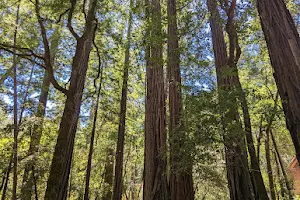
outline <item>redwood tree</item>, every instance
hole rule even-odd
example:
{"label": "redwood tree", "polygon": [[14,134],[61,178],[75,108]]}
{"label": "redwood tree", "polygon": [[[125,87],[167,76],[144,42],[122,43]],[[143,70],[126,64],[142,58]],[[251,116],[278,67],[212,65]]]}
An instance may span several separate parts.
{"label": "redwood tree", "polygon": [[[177,30],[177,21],[176,4],[176,0],[168,0],[167,8],[168,14],[168,75],[169,97],[169,108],[170,116],[169,120],[170,154],[170,194],[172,200],[179,200],[183,199],[190,200],[194,199],[193,183],[192,172],[192,164],[190,161],[188,153],[184,151],[182,142],[183,143],[185,139],[184,131],[182,131],[183,127],[181,116],[182,105],[181,104],[181,85],[180,62],[180,52],[178,42],[179,42]],[[185,163],[186,160],[189,163]]]}
{"label": "redwood tree", "polygon": [[227,62],[227,66],[231,68],[230,70],[232,73],[231,75],[234,83],[233,90],[236,90],[238,99],[241,103],[243,114],[244,130],[245,128],[247,148],[249,153],[250,159],[250,171],[251,179],[255,197],[255,199],[268,199],[268,195],[265,186],[262,176],[257,155],[255,150],[252,132],[252,127],[251,122],[248,105],[245,93],[240,82],[238,71],[237,64],[240,58],[241,50],[239,45],[239,41],[236,24],[234,19],[235,15],[236,4],[236,0],[232,0],[230,4],[226,1],[224,1],[223,6],[227,15],[226,31],[228,35],[229,43],[229,48]]}
{"label": "redwood tree", "polygon": [[124,145],[125,135],[126,110],[127,102],[128,78],[128,74],[130,61],[130,43],[132,20],[132,8],[133,0],[130,0],[130,6],[128,22],[127,35],[124,66],[122,91],[120,105],[119,125],[118,130],[118,139],[117,143],[116,156],[115,173],[114,182],[113,199],[116,200],[121,200],[122,198],[122,187],[123,181],[122,179],[123,167]]}
{"label": "redwood tree", "polygon": [[293,19],[283,0],[257,0],[257,5],[262,27],[267,45],[272,66],[274,69],[274,76],[282,102],[283,108],[286,118],[286,125],[289,130],[295,147],[297,159],[300,160],[300,40],[298,32]]}
{"label": "redwood tree", "polygon": [[[232,61],[235,62],[235,57],[231,58],[231,50],[228,56],[222,28],[219,22],[220,17],[218,12],[216,0],[208,0],[207,2],[208,8],[211,14],[210,23],[212,35],[212,39],[215,58],[215,63],[217,75],[217,80],[220,106],[222,117],[223,134],[225,150],[225,156],[227,172],[227,177],[231,200],[246,199],[253,199],[251,183],[250,178],[245,140],[245,136],[241,126],[238,112],[236,80],[237,76]],[[229,7],[230,9],[234,9],[233,6],[235,2],[234,0]],[[230,45],[230,50],[236,47]],[[233,16],[233,13],[231,13],[227,16]],[[237,50],[238,49],[234,49],[233,53]],[[226,12],[232,12],[229,10]]]}
{"label": "redwood tree", "polygon": [[144,178],[144,190],[143,192],[144,200],[164,200],[168,199],[168,187],[166,173],[166,159],[165,155],[166,147],[165,102],[164,79],[162,47],[163,42],[162,33],[160,0],[154,0],[150,1],[146,0],[146,15],[147,19],[146,42],[146,99],[145,126],[145,149]]}

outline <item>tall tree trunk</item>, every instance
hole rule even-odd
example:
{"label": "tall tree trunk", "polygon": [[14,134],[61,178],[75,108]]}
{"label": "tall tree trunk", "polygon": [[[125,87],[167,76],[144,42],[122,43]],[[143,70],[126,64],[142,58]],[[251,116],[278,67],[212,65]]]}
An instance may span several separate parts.
{"label": "tall tree trunk", "polygon": [[118,131],[118,139],[117,144],[116,155],[115,174],[114,181],[113,200],[121,200],[122,194],[122,188],[123,180],[122,182],[123,163],[124,145],[125,133],[126,111],[127,99],[128,77],[128,73],[130,61],[130,43],[132,20],[132,14],[133,0],[130,0],[130,3],[127,34],[127,41],[125,53],[124,69],[123,76],[122,94],[121,98],[120,107],[119,124]]}
{"label": "tall tree trunk", "polygon": [[[17,185],[18,179],[17,181],[18,165],[18,111],[17,92],[17,62],[16,51],[14,48],[13,53],[14,51],[13,58],[13,68],[14,74],[13,78],[14,82],[14,135],[13,154],[13,164],[14,162],[13,169],[13,185],[12,196],[12,200],[17,200]],[[15,48],[16,45],[18,28],[19,21],[20,1],[21,0],[19,0],[16,14],[15,26],[13,43]]]}
{"label": "tall tree trunk", "polygon": [[114,151],[113,148],[108,148],[107,150],[107,154],[105,167],[104,180],[104,190],[102,200],[110,200],[112,199],[112,195],[113,179],[114,160],[113,155],[114,155]]}
{"label": "tall tree trunk", "polygon": [[103,67],[101,67],[100,53],[98,49],[98,47],[96,47],[99,61],[99,69],[97,78],[94,80],[94,84],[96,87],[96,81],[100,76],[99,84],[98,88],[94,88],[97,90],[97,95],[93,117],[93,123],[91,135],[89,152],[88,159],[87,167],[86,172],[86,178],[85,187],[84,200],[89,200],[89,192],[90,178],[92,162],[92,158],[94,149],[94,141],[95,137],[96,127],[98,112],[100,97],[102,85],[103,75]]}
{"label": "tall tree trunk", "polygon": [[36,162],[37,158],[37,154],[41,136],[43,127],[43,120],[44,118],[47,99],[50,82],[48,78],[47,72],[45,72],[40,95],[37,111],[35,116],[39,119],[38,120],[33,126],[29,150],[28,149],[27,155],[29,156],[33,156],[32,160],[28,162],[25,166],[25,169],[23,177],[22,195],[21,199],[25,200],[30,200],[32,195],[33,181],[31,173],[32,173],[32,166],[34,166]]}
{"label": "tall tree trunk", "polygon": [[[247,158],[247,152],[245,144],[244,134],[239,120],[237,100],[236,89],[236,83],[237,73],[236,75],[232,73],[236,67],[232,60],[235,61],[235,58],[232,58],[232,48],[236,48],[231,43],[234,41],[230,41],[230,55],[227,57],[226,45],[222,29],[218,22],[220,18],[215,0],[208,0],[207,2],[210,13],[211,13],[210,22],[215,60],[216,69],[220,107],[223,114],[222,121],[224,132],[225,158],[226,158],[227,176],[231,200],[248,199],[253,199],[250,177]],[[230,75],[227,74],[231,71]]]}
{"label": "tall tree trunk", "polygon": [[288,195],[291,200],[293,197],[292,193],[291,192],[291,187],[289,182],[288,177],[286,173],[285,168],[282,161],[277,145],[275,138],[272,131],[272,126],[274,119],[276,115],[277,108],[279,97],[279,91],[278,91],[275,98],[274,103],[274,105],[273,110],[268,122],[266,130],[267,133],[270,133],[273,144],[278,160],[279,163],[281,168],[284,179],[286,186]]}
{"label": "tall tree trunk", "polygon": [[95,33],[96,20],[95,15],[97,0],[90,1],[90,8],[87,17],[83,35],[77,39],[77,44],[75,54],[73,58],[72,69],[70,80],[70,84],[63,114],[59,129],[57,141],[52,162],[45,195],[45,200],[65,200],[67,196],[67,190],[71,164],[74,145],[75,134],[76,132],[81,103],[83,88],[84,88],[85,78],[88,66],[89,57]]}
{"label": "tall tree trunk", "polygon": [[255,199],[267,200],[268,199],[268,195],[266,189],[262,176],[261,171],[259,164],[259,157],[257,157],[254,145],[253,137],[252,132],[250,116],[245,94],[242,88],[238,76],[237,78],[239,95],[241,102],[243,112],[243,116],[246,135],[246,139],[248,150],[250,157],[250,168],[251,166],[250,173],[253,178],[253,186],[255,194]]}
{"label": "tall tree trunk", "polygon": [[180,199],[193,200],[194,198],[193,182],[192,173],[192,163],[189,157],[188,153],[181,149],[185,140],[186,135],[183,135],[184,131],[182,131],[183,127],[181,116],[182,105],[181,104],[181,85],[180,62],[180,51],[178,43],[179,42],[177,30],[177,21],[176,4],[176,0],[168,0],[167,8],[168,14],[168,74],[169,96],[169,108],[170,116],[169,120],[170,146],[170,163],[171,167],[170,172],[170,190],[171,200],[182,200]]}
{"label": "tall tree trunk", "polygon": [[272,141],[273,141],[273,145],[275,149],[276,153],[281,169],[284,179],[288,194],[289,198],[292,199],[293,199],[292,188],[289,181],[287,174],[285,170],[285,168],[283,164],[283,162],[280,155],[277,145],[275,138],[273,134],[272,129],[270,129],[270,133]]}
{"label": "tall tree trunk", "polygon": [[274,69],[274,76],[282,102],[284,111],[286,118],[286,125],[289,130],[295,147],[297,159],[300,160],[300,40],[299,35],[292,17],[283,0],[257,0],[257,6],[261,22],[261,24],[266,40],[272,66]]}
{"label": "tall tree trunk", "polygon": [[255,195],[255,199],[260,199],[267,200],[268,196],[263,180],[257,156],[256,155],[253,138],[252,131],[250,115],[245,93],[241,85],[238,74],[237,63],[240,57],[241,51],[239,44],[239,41],[236,28],[236,24],[234,18],[235,13],[236,1],[232,1],[230,7],[229,5],[225,5],[228,18],[227,20],[226,29],[229,39],[229,49],[228,66],[232,68],[232,73],[233,73],[232,77],[235,82],[236,92],[238,93],[238,97],[241,103],[243,114],[243,118],[245,129],[246,135],[246,139],[248,150],[250,157],[250,163],[251,165],[250,174],[252,178],[252,183]]}
{"label": "tall tree trunk", "polygon": [[273,175],[271,163],[270,148],[269,142],[270,134],[269,132],[266,132],[265,148],[266,152],[267,169],[267,170],[269,182],[269,187],[271,196],[271,200],[276,200],[275,191]]}
{"label": "tall tree trunk", "polygon": [[[280,193],[282,198],[284,198],[285,194],[284,187],[282,181],[281,175],[280,172],[280,168],[277,156],[276,151],[272,152],[274,153],[274,155],[276,166],[276,170],[277,174],[280,187]],[[279,200],[279,197],[278,198]]]}
{"label": "tall tree trunk", "polygon": [[3,188],[1,200],[5,200],[6,198],[6,194],[9,180],[9,176],[12,168],[13,156],[13,155],[12,153],[10,160],[5,176],[5,180],[4,180],[5,182],[3,184]]}
{"label": "tall tree trunk", "polygon": [[261,140],[263,136],[262,123],[263,119],[262,115],[260,121],[259,132],[257,138],[257,154],[256,154],[258,162],[258,165],[260,165],[260,152]]}
{"label": "tall tree trunk", "polygon": [[166,173],[166,146],[165,103],[164,78],[162,50],[163,39],[161,21],[161,11],[160,0],[152,0],[150,4],[147,0],[146,1],[147,33],[146,34],[146,81],[147,85],[146,100],[145,125],[145,148],[144,179],[144,200],[164,200],[168,199],[168,187]]}
{"label": "tall tree trunk", "polygon": [[[27,153],[28,156],[33,156],[32,160],[28,162],[25,166],[21,193],[22,193],[21,200],[30,200],[33,193],[34,179],[34,175],[32,170],[36,163],[37,159],[37,155],[42,134],[43,129],[43,125],[45,114],[48,97],[50,82],[49,75],[49,71],[45,70],[42,84],[40,94],[37,110],[35,116],[37,118],[37,122],[33,126],[33,128],[31,136],[30,145],[29,149]],[[54,64],[56,55],[58,48],[60,37],[60,28],[55,29],[51,43],[51,51],[52,55],[51,59],[52,67]]]}

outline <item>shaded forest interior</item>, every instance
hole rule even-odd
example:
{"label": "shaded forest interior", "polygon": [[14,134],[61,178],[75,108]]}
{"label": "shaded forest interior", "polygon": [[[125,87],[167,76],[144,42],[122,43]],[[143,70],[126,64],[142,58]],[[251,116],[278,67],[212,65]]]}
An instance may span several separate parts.
{"label": "shaded forest interior", "polygon": [[0,5],[0,199],[36,200],[186,200],[273,200],[300,199],[300,138],[300,0],[68,0],[1,0]]}

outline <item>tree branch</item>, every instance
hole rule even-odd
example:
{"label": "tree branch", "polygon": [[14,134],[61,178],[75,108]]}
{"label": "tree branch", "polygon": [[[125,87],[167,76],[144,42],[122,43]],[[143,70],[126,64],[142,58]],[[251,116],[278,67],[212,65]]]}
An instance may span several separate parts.
{"label": "tree branch", "polygon": [[12,54],[13,52],[14,51],[9,49],[9,48],[14,49],[20,51],[26,51],[29,53],[22,53],[22,55],[27,56],[32,56],[39,59],[44,60],[44,57],[35,53],[34,52],[34,51],[28,48],[16,46],[8,44],[2,43],[0,43],[0,49],[11,52]]}
{"label": "tree branch", "polygon": [[0,50],[3,50],[12,54],[14,54],[22,58],[32,62],[37,65],[45,69],[46,69],[48,68],[44,65],[38,62],[31,58],[29,57],[34,55],[27,54],[17,53],[12,50],[8,49],[9,48],[1,47],[0,45]]}
{"label": "tree branch", "polygon": [[51,54],[49,42],[47,38],[46,29],[43,23],[43,21],[40,14],[39,0],[36,0],[35,7],[36,13],[37,19],[38,17],[38,22],[40,26],[42,38],[44,46],[44,60],[47,71],[48,70],[50,78],[50,81],[54,87],[55,88],[60,91],[66,95],[68,94],[68,90],[59,85],[59,84],[55,78],[54,76],[54,72],[53,67],[51,63]]}
{"label": "tree branch", "polygon": [[73,13],[75,9],[75,7],[77,0],[70,0],[71,6],[70,10],[69,8],[68,19],[67,26],[72,35],[74,36],[76,40],[79,40],[80,37],[79,36],[75,31],[73,27],[72,28],[72,23]]}
{"label": "tree branch", "polygon": [[84,15],[85,21],[87,19],[87,15],[85,9],[86,4],[86,0],[83,1],[82,12]]}
{"label": "tree branch", "polygon": [[64,15],[69,11],[70,11],[70,8],[66,9],[63,13],[61,13],[57,21],[55,22],[58,23],[59,23]]}

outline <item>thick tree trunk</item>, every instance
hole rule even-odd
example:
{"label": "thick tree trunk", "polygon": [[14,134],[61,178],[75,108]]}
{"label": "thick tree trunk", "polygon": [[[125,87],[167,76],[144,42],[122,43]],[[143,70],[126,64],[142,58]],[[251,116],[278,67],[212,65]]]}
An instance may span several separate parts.
{"label": "thick tree trunk", "polygon": [[122,186],[123,182],[122,179],[123,165],[124,147],[125,131],[126,113],[127,99],[128,77],[128,73],[130,61],[130,43],[132,20],[132,14],[133,0],[130,0],[130,8],[128,22],[127,37],[127,41],[125,53],[124,70],[123,75],[123,79],[122,92],[120,106],[119,124],[118,131],[118,139],[117,144],[116,155],[115,174],[114,181],[113,200],[121,200],[122,196]]}
{"label": "thick tree trunk", "polygon": [[177,30],[176,0],[168,0],[168,4],[167,8],[168,12],[168,73],[169,95],[169,107],[170,117],[169,122],[170,144],[170,190],[171,200],[182,200],[180,199],[193,200],[194,198],[193,182],[192,173],[192,163],[189,157],[188,152],[184,152],[182,146],[186,136],[182,132],[183,126],[181,118],[181,112],[182,108],[181,101],[181,85],[180,62],[180,52],[178,42],[179,42]]}
{"label": "thick tree trunk", "polygon": [[286,125],[289,130],[295,147],[297,159],[300,160],[300,39],[295,24],[291,15],[285,4],[284,0],[257,0],[257,6],[262,26],[266,41],[272,66],[275,72],[274,76],[279,92],[281,98],[286,119]]}
{"label": "thick tree trunk", "polygon": [[[32,160],[26,164],[23,177],[23,183],[21,193],[22,193],[21,200],[30,200],[33,193],[33,190],[32,190],[34,183],[32,168],[34,167],[37,160],[37,155],[42,134],[43,128],[43,124],[46,108],[48,97],[49,87],[50,85],[49,72],[45,69],[39,100],[37,110],[35,116],[37,118],[37,122],[33,126],[32,134],[31,135],[30,146],[27,155],[29,156],[33,156]],[[59,28],[54,31],[53,38],[51,42],[51,50],[52,56],[51,61],[53,67],[55,59],[59,43],[60,37],[60,30]]]}
{"label": "thick tree trunk", "polygon": [[[236,83],[237,74],[233,74],[236,67],[235,62],[232,66],[231,50],[230,53],[230,57],[227,57],[226,45],[225,42],[222,27],[218,24],[219,18],[219,14],[217,8],[216,0],[208,0],[207,2],[210,13],[211,13],[210,22],[215,60],[217,75],[218,88],[220,107],[223,114],[222,121],[224,132],[225,158],[226,158],[227,176],[231,200],[248,199],[253,199],[252,192],[249,170],[248,168],[247,153],[244,136],[244,131],[243,131],[239,120],[237,100],[238,95],[236,93]],[[235,48],[231,44],[229,48]]]}
{"label": "thick tree trunk", "polygon": [[269,182],[269,187],[271,196],[271,200],[276,200],[275,190],[274,183],[272,168],[271,164],[270,147],[270,141],[269,143],[270,133],[268,132],[266,132],[265,148],[266,152],[267,169],[267,171]]}
{"label": "thick tree trunk", "polygon": [[88,66],[89,57],[92,46],[95,30],[96,23],[95,20],[95,13],[97,0],[94,0],[89,3],[91,3],[84,31],[82,37],[78,38],[75,55],[73,58],[72,69],[69,89],[67,93],[67,97],[63,114],[58,134],[58,137],[53,158],[45,196],[45,200],[65,200],[67,196],[67,190],[69,177],[72,158],[74,143],[81,103],[83,88],[84,88],[85,78]]}
{"label": "thick tree trunk", "polygon": [[164,200],[168,199],[168,187],[166,173],[166,146],[165,103],[164,78],[162,51],[163,37],[162,39],[161,11],[160,0],[152,0],[150,5],[146,0],[146,14],[148,27],[146,37],[146,81],[147,85],[146,100],[145,127],[145,142],[144,185],[144,200]]}
{"label": "thick tree trunk", "polygon": [[235,87],[239,99],[241,103],[243,114],[243,118],[246,135],[246,139],[248,150],[250,157],[250,161],[251,165],[250,174],[252,178],[252,183],[255,195],[255,199],[260,199],[267,200],[268,196],[262,176],[257,155],[256,155],[253,138],[252,131],[250,115],[245,93],[243,89],[239,79],[238,72],[237,63],[240,57],[241,51],[239,45],[239,41],[236,29],[236,25],[234,20],[235,6],[236,2],[235,0],[231,2],[230,8],[227,4],[227,14],[228,18],[226,26],[226,30],[228,34],[229,40],[229,45],[230,43],[229,49],[228,66],[232,68],[232,73],[233,73],[232,77],[235,82],[234,88]]}
{"label": "thick tree trunk", "polygon": [[114,161],[114,152],[113,148],[108,148],[107,150],[107,154],[105,167],[104,180],[105,188],[104,186],[104,191],[103,195],[102,200],[111,200],[112,198],[113,177]]}

